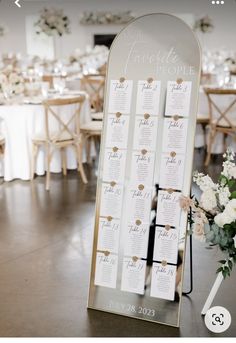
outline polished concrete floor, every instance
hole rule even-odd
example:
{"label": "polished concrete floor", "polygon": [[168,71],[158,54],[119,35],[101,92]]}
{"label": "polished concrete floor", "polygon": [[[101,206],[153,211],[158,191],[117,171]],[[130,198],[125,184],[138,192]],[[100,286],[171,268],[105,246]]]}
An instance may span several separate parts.
{"label": "polished concrete floor", "polygon": [[[223,334],[214,334],[208,331],[201,316],[201,309],[216,276],[215,272],[221,253],[215,249],[210,250],[205,248],[201,243],[194,241],[194,289],[191,295],[183,298],[181,316],[181,325],[180,329],[87,309],[87,301],[95,203],[96,179],[93,169],[86,169],[89,174],[89,184],[84,186],[75,172],[70,172],[65,179],[60,175],[53,175],[50,194],[44,190],[44,178],[38,177],[33,183],[16,181],[0,185],[0,337],[79,337],[86,336],[90,337],[149,336],[159,337],[168,336],[172,337],[227,336],[236,336],[236,305],[235,291],[236,275],[235,270],[229,280],[225,280],[215,299],[214,304],[224,306],[231,312],[232,320],[231,327]],[[216,158],[208,169],[209,174],[214,175],[219,172],[221,161]],[[203,152],[195,150],[195,167],[202,171]],[[189,270],[187,260],[185,276],[185,289],[188,290]]]}

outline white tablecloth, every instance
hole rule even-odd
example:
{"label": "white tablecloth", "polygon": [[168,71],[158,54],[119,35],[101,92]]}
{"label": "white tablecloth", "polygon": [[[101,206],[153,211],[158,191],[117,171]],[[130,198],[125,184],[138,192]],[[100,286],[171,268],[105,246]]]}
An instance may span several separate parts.
{"label": "white tablecloth", "polygon": [[[201,86],[199,93],[199,98],[198,113],[197,117],[200,119],[209,119],[209,109],[207,97],[204,92],[203,88]],[[198,147],[203,147],[206,141],[207,143],[209,130],[204,131],[201,124],[198,124],[196,130],[195,147],[200,148]],[[217,95],[213,99],[218,106],[222,110],[227,108],[235,97],[234,95],[225,95],[221,96]],[[219,133],[216,136],[214,143],[212,147],[212,154],[220,154],[224,152],[223,134]],[[227,117],[236,119],[236,104],[228,113]],[[226,144],[236,150],[236,143],[228,136]],[[206,134],[206,137],[203,136]]]}
{"label": "white tablecloth", "polygon": [[[42,105],[30,105],[0,105],[0,118],[2,118],[2,131],[5,137],[6,142],[5,147],[4,163],[0,167],[0,176],[4,175],[4,181],[10,181],[14,179],[30,180],[30,166],[32,154],[32,138],[36,132],[44,132],[44,109]],[[81,124],[85,123],[91,120],[90,105],[87,95],[81,111]],[[76,169],[77,165],[75,153],[73,148],[69,147],[67,150],[67,169]],[[41,175],[45,174],[45,169],[44,152],[41,147],[38,156],[36,170],[36,174]],[[61,172],[61,159],[59,151],[54,152],[51,167],[51,172]],[[73,105],[65,106],[63,110],[69,119],[74,110]],[[85,162],[85,153],[83,159]]]}

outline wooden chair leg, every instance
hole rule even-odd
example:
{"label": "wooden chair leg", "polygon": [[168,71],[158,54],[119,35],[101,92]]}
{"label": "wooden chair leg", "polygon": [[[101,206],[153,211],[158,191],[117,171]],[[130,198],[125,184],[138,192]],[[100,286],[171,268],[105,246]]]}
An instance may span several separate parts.
{"label": "wooden chair leg", "polygon": [[86,139],[86,144],[85,142],[86,146],[86,159],[88,164],[91,164],[91,136],[87,136]]}
{"label": "wooden chair leg", "polygon": [[35,171],[36,167],[36,162],[38,153],[38,149],[39,149],[38,145],[34,144],[33,145],[32,151],[31,166],[31,180],[35,179],[34,178]]}
{"label": "wooden chair leg", "polygon": [[66,150],[65,148],[61,148],[61,157],[62,163],[63,175],[66,176],[67,174],[67,163],[66,154]]}
{"label": "wooden chair leg", "polygon": [[50,163],[51,161],[50,148],[48,145],[46,148],[46,190],[49,191],[50,189]]}
{"label": "wooden chair leg", "polygon": [[210,161],[211,155],[211,151],[213,143],[215,138],[216,132],[217,131],[213,130],[210,133],[210,135],[207,147],[207,154],[205,162],[205,166],[208,166]]}
{"label": "wooden chair leg", "polygon": [[82,160],[82,144],[77,144],[76,147],[77,158],[78,164],[78,171],[80,172],[82,180],[84,184],[87,184],[88,182],[85,171],[84,170]]}

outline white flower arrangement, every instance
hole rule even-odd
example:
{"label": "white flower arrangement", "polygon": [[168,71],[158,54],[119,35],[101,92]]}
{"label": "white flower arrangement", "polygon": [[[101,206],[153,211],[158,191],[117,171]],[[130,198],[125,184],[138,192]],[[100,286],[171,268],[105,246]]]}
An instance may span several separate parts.
{"label": "white flower arrangement", "polygon": [[224,277],[229,276],[234,264],[236,264],[236,174],[235,153],[229,148],[224,156],[223,169],[220,175],[218,182],[214,183],[210,176],[195,172],[192,180],[198,185],[202,193],[199,201],[193,197],[192,199],[182,196],[180,199],[180,206],[185,211],[192,209],[193,216],[189,216],[189,221],[191,225],[191,233],[196,238],[203,242],[207,242],[212,245],[216,245],[222,250],[226,258],[220,261],[221,265],[216,272],[221,272]]}
{"label": "white flower arrangement", "polygon": [[49,36],[52,36],[56,34],[61,37],[65,34],[69,34],[71,32],[70,29],[70,21],[68,17],[64,13],[62,9],[57,9],[53,8],[49,9],[45,8],[41,12],[39,20],[35,23],[36,29],[36,33],[39,34],[43,33]]}
{"label": "white flower arrangement", "polygon": [[97,12],[88,11],[84,12],[81,18],[80,23],[84,25],[94,25],[115,24],[125,24],[127,23],[131,20],[135,18],[134,13],[133,15],[131,11],[121,12]]}
{"label": "white flower arrangement", "polygon": [[5,92],[9,93],[13,95],[19,95],[24,93],[25,87],[24,80],[20,73],[19,73],[15,71],[12,71],[8,73],[1,73],[0,76],[0,93],[5,93]]}
{"label": "white flower arrangement", "polygon": [[212,20],[209,16],[205,16],[195,21],[194,29],[203,33],[209,33],[213,31],[214,27]]}

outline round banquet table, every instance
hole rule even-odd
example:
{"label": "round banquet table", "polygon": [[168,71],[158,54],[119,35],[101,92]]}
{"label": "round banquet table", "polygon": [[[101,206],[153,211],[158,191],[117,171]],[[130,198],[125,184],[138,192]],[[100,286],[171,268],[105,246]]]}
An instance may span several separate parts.
{"label": "round banquet table", "polygon": [[[201,120],[205,120],[209,119],[209,109],[207,97],[204,91],[202,85],[199,91],[199,95],[198,112],[197,119]],[[198,124],[196,130],[195,143],[195,147],[198,148],[203,147],[208,140],[209,129],[203,130],[202,124]],[[223,96],[217,95],[212,98],[219,107],[221,109],[226,109],[235,97],[234,95],[225,95]],[[218,133],[213,144],[212,149],[212,154],[222,154],[224,151],[224,137],[222,133]],[[228,113],[227,115],[229,118],[236,119],[236,104]],[[226,141],[227,146],[231,146],[236,151],[236,144],[229,135]],[[210,88],[215,86],[209,85]]]}
{"label": "round banquet table", "polygon": [[[0,176],[4,176],[4,181],[10,181],[15,179],[30,180],[30,171],[32,151],[32,137],[36,134],[44,132],[44,108],[42,104],[26,104],[0,105],[1,130],[5,138],[5,146],[4,163],[0,165]],[[68,97],[78,96],[78,94],[82,94],[87,95],[81,109],[80,122],[83,124],[91,120],[90,104],[88,95],[84,92],[77,93]],[[43,148],[40,148],[36,164],[36,175],[45,175],[45,161]],[[77,163],[75,153],[73,147],[67,147],[67,169],[77,169]],[[61,156],[59,151],[55,151],[51,163],[51,171],[56,173],[61,172]],[[63,106],[63,116],[70,118],[74,111],[75,110],[74,105]],[[85,150],[83,153],[83,162],[85,162]]]}

